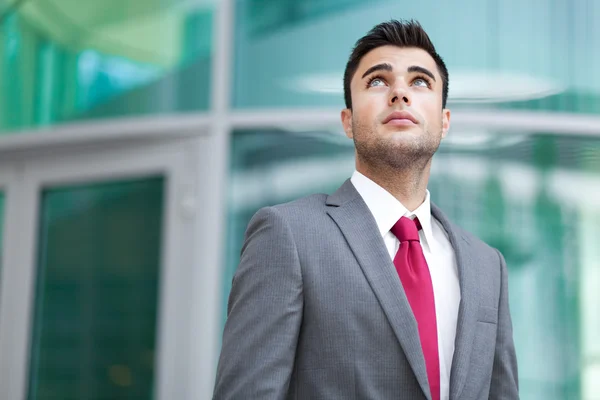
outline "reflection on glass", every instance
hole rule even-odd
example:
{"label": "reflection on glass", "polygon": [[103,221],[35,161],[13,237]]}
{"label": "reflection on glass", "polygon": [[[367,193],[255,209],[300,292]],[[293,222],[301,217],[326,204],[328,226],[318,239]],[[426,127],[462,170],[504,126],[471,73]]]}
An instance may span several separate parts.
{"label": "reflection on glass", "polygon": [[[519,367],[521,395],[524,399],[554,400],[587,398],[582,393],[596,393],[600,350],[597,339],[600,322],[596,312],[600,299],[597,237],[600,218],[600,139],[545,135],[541,133],[510,135],[493,132],[476,131],[463,134],[455,133],[445,141],[434,159],[429,187],[433,201],[444,210],[453,221],[502,251],[509,267],[510,298]],[[341,134],[326,131],[308,132],[271,131],[238,131],[233,135],[227,258],[226,286],[222,306],[224,311],[231,279],[238,263],[245,229],[252,215],[261,207],[288,201],[316,192],[333,193],[354,170],[353,143]]]}
{"label": "reflection on glass", "polygon": [[584,81],[578,77],[600,67],[600,53],[587,50],[600,47],[600,26],[591,22],[600,19],[600,8],[594,0],[583,0],[569,5],[549,0],[530,2],[485,0],[481,1],[462,0],[446,3],[430,0],[416,2],[340,0],[261,1],[257,0],[236,0],[234,106],[238,108],[319,107],[342,107],[342,77],[346,61],[355,42],[375,25],[391,18],[416,19],[425,27],[438,51],[445,60],[450,72],[450,102],[453,106],[563,111],[582,113],[600,113],[600,77],[597,73]]}
{"label": "reflection on glass", "polygon": [[29,400],[55,399],[152,399],[155,376],[155,360],[157,311],[163,208],[163,177],[136,180],[50,188],[42,192],[36,292],[29,374]]}
{"label": "reflection on glass", "polygon": [[208,108],[212,21],[214,3],[198,0],[184,2],[177,0],[160,1],[128,0],[126,8],[120,0],[110,0],[92,4],[62,0],[14,2],[11,6],[1,9],[0,42],[0,132],[75,120],[151,114],[179,111],[203,110]]}

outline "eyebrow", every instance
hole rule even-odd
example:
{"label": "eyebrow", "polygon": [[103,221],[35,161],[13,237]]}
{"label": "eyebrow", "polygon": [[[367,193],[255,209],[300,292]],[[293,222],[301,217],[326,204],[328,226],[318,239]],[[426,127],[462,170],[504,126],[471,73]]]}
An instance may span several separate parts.
{"label": "eyebrow", "polygon": [[383,70],[386,71],[391,72],[393,69],[392,65],[388,63],[380,63],[382,64],[377,64],[373,66],[366,70],[361,79],[365,78],[368,75],[374,72]]}
{"label": "eyebrow", "polygon": [[[393,71],[392,65],[388,63],[380,63],[382,64],[377,64],[373,66],[366,70],[361,79],[363,79],[370,74],[377,71],[385,71],[389,72]],[[427,69],[423,67],[414,65],[408,67],[407,72],[411,73],[412,72],[419,72],[424,74],[428,76],[435,81],[436,81],[435,77],[433,73]]]}
{"label": "eyebrow", "polygon": [[426,68],[414,65],[409,67],[408,67],[407,71],[410,73],[411,72],[419,72],[424,74],[428,76],[435,81],[436,81],[434,74]]}

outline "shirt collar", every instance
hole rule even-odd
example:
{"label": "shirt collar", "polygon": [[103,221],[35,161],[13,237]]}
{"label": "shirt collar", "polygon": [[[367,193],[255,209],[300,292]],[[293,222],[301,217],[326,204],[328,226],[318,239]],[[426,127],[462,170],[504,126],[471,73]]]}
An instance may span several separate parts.
{"label": "shirt collar", "polygon": [[373,216],[379,229],[381,236],[385,236],[399,219],[403,216],[413,219],[416,216],[421,224],[427,244],[432,251],[433,240],[431,214],[430,195],[428,189],[426,192],[426,197],[424,201],[418,208],[411,212],[399,201],[386,190],[360,172],[355,171],[350,180],[367,205]]}

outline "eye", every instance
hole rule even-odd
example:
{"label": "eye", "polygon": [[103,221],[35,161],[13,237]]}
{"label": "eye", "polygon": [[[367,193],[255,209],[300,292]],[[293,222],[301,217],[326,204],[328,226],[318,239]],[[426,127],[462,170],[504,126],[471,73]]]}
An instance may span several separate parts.
{"label": "eye", "polygon": [[377,76],[373,76],[375,77],[370,78],[367,84],[367,87],[372,87],[385,86],[386,84],[385,80],[381,77]]}
{"label": "eye", "polygon": [[420,77],[418,77],[413,81],[413,85],[421,87],[430,87],[430,84],[428,80],[424,78]]}

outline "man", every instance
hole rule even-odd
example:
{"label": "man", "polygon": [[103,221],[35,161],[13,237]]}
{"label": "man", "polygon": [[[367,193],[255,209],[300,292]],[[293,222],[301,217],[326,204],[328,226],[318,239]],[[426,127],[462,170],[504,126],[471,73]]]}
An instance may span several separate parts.
{"label": "man", "polygon": [[344,82],[346,108],[340,113],[344,130],[356,145],[356,172],[332,195],[315,195],[286,204],[261,209],[249,223],[238,271],[233,281],[214,395],[214,399],[518,399],[517,368],[509,310],[506,267],[502,254],[453,224],[431,201],[427,187],[432,158],[450,126],[450,111],[445,108],[448,91],[448,70],[419,23],[391,21],[377,26],[357,42],[346,66]]}

